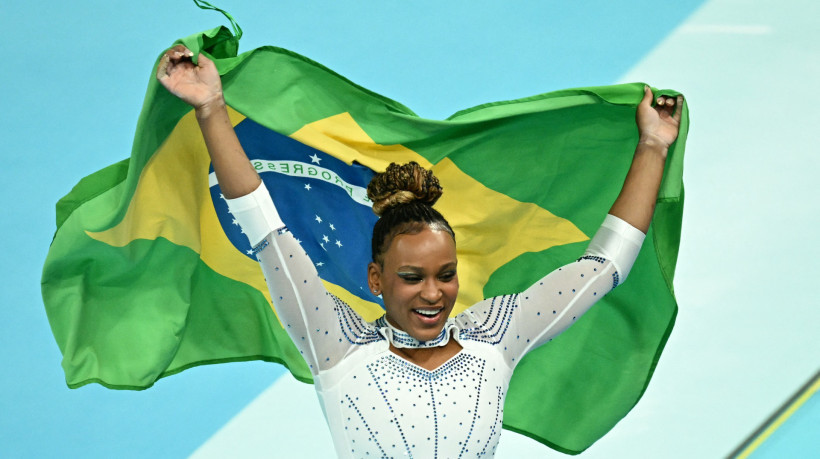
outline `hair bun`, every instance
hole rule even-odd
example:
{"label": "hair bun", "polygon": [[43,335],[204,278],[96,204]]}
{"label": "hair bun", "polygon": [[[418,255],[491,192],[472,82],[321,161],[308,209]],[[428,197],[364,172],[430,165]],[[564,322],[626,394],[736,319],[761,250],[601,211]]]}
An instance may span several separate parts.
{"label": "hair bun", "polygon": [[410,162],[402,165],[391,163],[384,172],[376,174],[370,182],[367,188],[367,196],[373,203],[373,210],[376,215],[381,216],[388,210],[397,206],[417,201],[432,206],[442,194],[443,190],[438,180],[432,172],[425,169],[415,162]]}

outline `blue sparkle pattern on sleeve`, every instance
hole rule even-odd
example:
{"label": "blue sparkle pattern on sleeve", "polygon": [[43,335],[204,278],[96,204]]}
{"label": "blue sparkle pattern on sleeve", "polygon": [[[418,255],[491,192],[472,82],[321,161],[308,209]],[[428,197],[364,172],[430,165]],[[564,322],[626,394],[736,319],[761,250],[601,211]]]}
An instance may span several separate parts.
{"label": "blue sparkle pattern on sleeve", "polygon": [[331,295],[334,305],[334,311],[336,312],[342,334],[348,343],[355,345],[364,345],[385,339],[380,335],[376,329],[370,326],[347,304],[334,295]]}
{"label": "blue sparkle pattern on sleeve", "polygon": [[461,339],[467,339],[495,345],[501,342],[508,330],[515,310],[518,306],[518,294],[514,294],[492,298],[486,311],[473,311],[472,317],[483,316],[481,321],[476,323],[471,327],[462,329],[460,335]]}

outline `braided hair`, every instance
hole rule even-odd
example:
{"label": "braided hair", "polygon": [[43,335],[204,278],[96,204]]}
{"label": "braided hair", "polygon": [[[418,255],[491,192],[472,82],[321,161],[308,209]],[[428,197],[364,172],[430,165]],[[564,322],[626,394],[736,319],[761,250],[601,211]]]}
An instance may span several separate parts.
{"label": "braided hair", "polygon": [[367,187],[368,198],[373,202],[373,211],[380,217],[374,226],[372,242],[372,260],[380,265],[384,264],[384,255],[394,238],[401,234],[416,234],[427,228],[446,231],[455,239],[454,232],[445,218],[432,207],[441,195],[443,191],[438,179],[432,173],[414,162],[401,165],[392,162],[383,173],[376,174]]}

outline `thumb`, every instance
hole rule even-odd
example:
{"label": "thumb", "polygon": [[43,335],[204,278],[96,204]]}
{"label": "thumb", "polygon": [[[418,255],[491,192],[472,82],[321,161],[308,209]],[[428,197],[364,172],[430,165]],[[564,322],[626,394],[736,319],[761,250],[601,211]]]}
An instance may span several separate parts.
{"label": "thumb", "polygon": [[161,81],[168,78],[168,66],[170,62],[170,59],[167,53],[161,59],[159,64],[157,68],[156,78]]}
{"label": "thumb", "polygon": [[640,105],[642,105],[651,106],[651,105],[653,98],[653,94],[651,89],[648,85],[644,85],[644,95],[640,103]]}
{"label": "thumb", "polygon": [[199,53],[198,58],[198,64],[196,64],[200,67],[215,67],[213,61],[208,58],[204,53]]}

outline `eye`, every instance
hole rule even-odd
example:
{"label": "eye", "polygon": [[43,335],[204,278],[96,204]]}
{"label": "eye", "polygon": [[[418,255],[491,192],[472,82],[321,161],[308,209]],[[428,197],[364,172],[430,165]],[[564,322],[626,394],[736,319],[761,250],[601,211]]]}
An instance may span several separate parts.
{"label": "eye", "polygon": [[398,273],[399,277],[406,282],[411,283],[416,283],[421,281],[421,277],[415,274],[407,273]]}
{"label": "eye", "polygon": [[447,271],[442,273],[438,276],[441,281],[448,282],[454,279],[456,275],[456,271]]}

